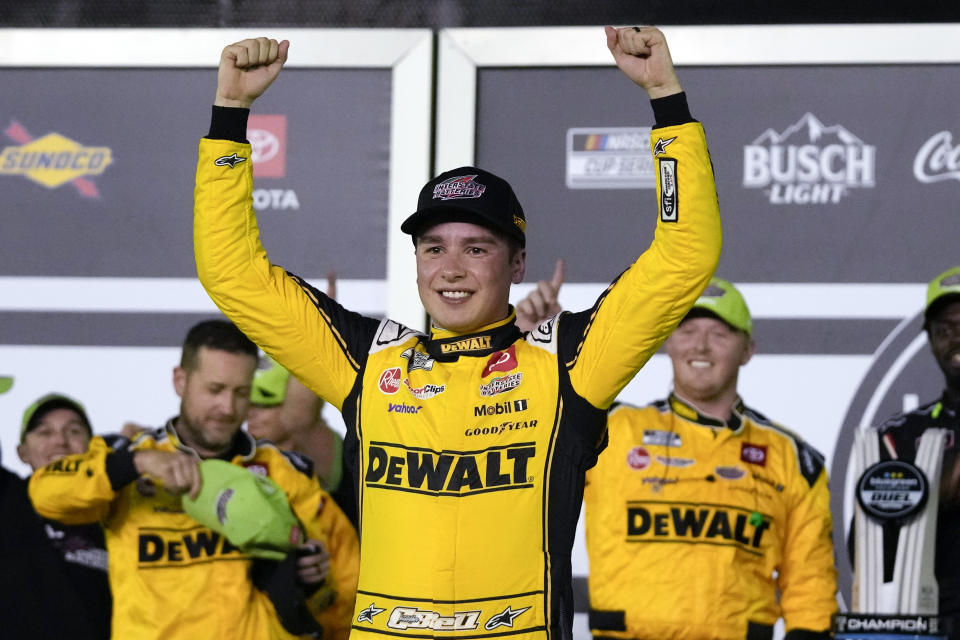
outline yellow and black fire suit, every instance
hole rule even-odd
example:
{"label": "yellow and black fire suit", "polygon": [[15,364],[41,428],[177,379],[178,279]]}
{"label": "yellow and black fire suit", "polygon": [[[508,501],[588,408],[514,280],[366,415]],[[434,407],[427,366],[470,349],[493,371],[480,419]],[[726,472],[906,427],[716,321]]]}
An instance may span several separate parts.
{"label": "yellow and black fire suit", "polygon": [[828,637],[831,616],[836,610],[836,585],[827,478],[822,456],[797,436],[738,402],[728,424],[706,416],[673,395],[643,408],[617,404],[609,413],[609,444],[587,476],[585,493],[586,531],[589,559],[590,627],[595,637],[670,640],[770,640],[776,620],[783,616],[788,638]]}
{"label": "yellow and black fire suit", "polygon": [[[270,597],[255,587],[250,577],[252,560],[222,536],[185,515],[179,499],[140,477],[133,465],[133,453],[148,449],[193,452],[177,438],[172,419],[164,428],[142,433],[133,443],[113,449],[101,437],[93,437],[87,453],[63,458],[32,474],[28,491],[38,514],[67,524],[102,522],[107,546],[109,580],[114,599],[111,637],[122,640],[230,638],[240,640],[291,639],[296,637],[283,630]],[[267,441],[256,442],[245,432],[238,432],[230,462],[267,475],[284,489],[292,509],[304,527],[307,538],[324,541],[329,550],[337,595],[331,606],[307,600],[307,606],[324,628],[324,638],[344,640],[348,636],[359,566],[357,535],[350,522],[296,455],[285,454]]]}
{"label": "yellow and black fire suit", "polygon": [[[347,426],[345,457],[356,485],[360,511],[361,567],[353,630],[356,637],[514,636],[519,639],[569,636],[573,612],[570,556],[586,469],[593,465],[604,440],[605,410],[686,313],[712,274],[720,253],[720,224],[712,170],[701,125],[691,120],[682,94],[655,105],[658,123],[673,125],[652,130],[658,176],[662,175],[660,219],[652,246],[603,293],[592,310],[559,315],[525,336],[514,325],[514,315],[463,336],[435,328],[427,336],[388,320],[371,319],[352,313],[296,277],[270,264],[260,243],[251,201],[250,145],[235,141],[244,134],[201,140],[195,199],[195,248],[200,280],[220,309],[269,354],[342,412]],[[226,136],[224,119],[245,120],[242,113],[214,107],[211,138]]]}

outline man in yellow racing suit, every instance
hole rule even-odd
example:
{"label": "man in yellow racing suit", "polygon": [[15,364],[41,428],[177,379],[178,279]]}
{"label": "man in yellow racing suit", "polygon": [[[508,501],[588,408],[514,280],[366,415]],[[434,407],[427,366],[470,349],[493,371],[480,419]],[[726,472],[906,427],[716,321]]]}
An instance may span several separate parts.
{"label": "man in yellow racing suit", "polygon": [[827,478],[821,455],[796,435],[745,406],[736,391],[737,371],[753,354],[752,323],[744,300],[730,283],[715,277],[665,346],[674,368],[674,394],[643,408],[617,405],[609,412],[609,444],[587,475],[585,494],[587,543],[590,563],[590,626],[595,638],[682,640],[771,640],[776,619],[784,617],[787,640],[829,638],[831,616],[836,610],[836,587]]}
{"label": "man in yellow racing suit", "polygon": [[195,247],[200,280],[218,306],[275,359],[342,412],[348,427],[344,447],[359,500],[362,561],[352,631],[357,637],[514,636],[518,638],[569,637],[573,611],[570,556],[585,474],[604,445],[607,407],[682,318],[706,284],[720,255],[720,226],[713,176],[702,127],[691,118],[662,34],[654,28],[607,29],[607,42],[620,68],[650,95],[657,123],[651,137],[660,194],[659,220],[652,246],[604,292],[591,310],[554,317],[526,335],[518,330],[508,301],[510,284],[523,279],[525,215],[507,182],[474,166],[447,171],[424,186],[416,211],[401,228],[414,236],[420,297],[433,321],[429,334],[351,313],[298,278],[270,264],[260,244],[251,202],[250,146],[244,142],[247,109],[279,72],[290,44],[263,39],[242,41],[224,49],[210,136],[201,142],[195,199]]}
{"label": "man in yellow racing suit", "polygon": [[[114,601],[110,636],[119,640],[288,639],[299,637],[285,630],[268,589],[270,567],[185,513],[179,495],[171,490],[196,471],[200,457],[222,459],[268,477],[282,488],[307,538],[326,547],[318,563],[330,564],[330,584],[321,575],[309,576],[315,588],[305,587],[305,615],[312,615],[323,629],[325,640],[345,640],[349,632],[358,568],[358,540],[352,525],[312,474],[309,460],[280,450],[266,441],[257,442],[241,428],[257,358],[257,348],[229,322],[216,320],[199,323],[188,333],[182,366],[174,370],[175,387],[181,396],[181,413],[161,428],[143,432],[132,443],[122,439],[111,447],[102,437],[94,437],[86,453],[62,458],[35,472],[29,483],[30,497],[40,515],[69,524],[102,522],[108,553],[108,574]],[[252,574],[264,575],[264,590],[259,589]],[[208,455],[208,448],[222,450],[216,455]],[[328,585],[336,594],[331,603]]]}

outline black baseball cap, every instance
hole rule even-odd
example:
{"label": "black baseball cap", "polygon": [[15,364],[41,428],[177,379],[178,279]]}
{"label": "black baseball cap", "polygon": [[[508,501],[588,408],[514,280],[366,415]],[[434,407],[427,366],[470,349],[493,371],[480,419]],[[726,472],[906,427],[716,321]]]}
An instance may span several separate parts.
{"label": "black baseball cap", "polygon": [[402,223],[401,228],[403,232],[414,236],[427,227],[442,222],[461,220],[480,223],[502,232],[515,239],[524,247],[526,220],[521,206],[509,183],[505,180],[485,170],[470,166],[465,166],[442,173],[425,185],[419,194],[417,210]]}

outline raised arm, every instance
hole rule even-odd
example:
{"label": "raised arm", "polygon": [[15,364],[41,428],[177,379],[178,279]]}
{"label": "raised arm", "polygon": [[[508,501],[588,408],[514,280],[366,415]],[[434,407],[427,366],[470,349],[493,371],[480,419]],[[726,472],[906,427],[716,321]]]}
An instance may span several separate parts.
{"label": "raised arm", "polygon": [[658,218],[653,243],[601,296],[591,310],[560,316],[557,327],[561,353],[565,359],[574,390],[596,408],[607,409],[621,390],[655,352],[689,310],[712,276],[720,256],[721,227],[712,167],[703,129],[691,116],[663,34],[653,27],[606,28],[607,44],[619,68],[632,81],[647,90],[656,118],[650,141],[657,184]]}
{"label": "raised arm", "polygon": [[195,254],[200,281],[217,306],[248,336],[319,395],[341,409],[379,322],[348,312],[330,298],[269,261],[262,246],[252,204],[251,146],[245,141],[248,108],[278,76],[287,57],[289,43],[259,37],[226,46],[221,56],[210,133],[200,144],[195,195],[194,226]]}

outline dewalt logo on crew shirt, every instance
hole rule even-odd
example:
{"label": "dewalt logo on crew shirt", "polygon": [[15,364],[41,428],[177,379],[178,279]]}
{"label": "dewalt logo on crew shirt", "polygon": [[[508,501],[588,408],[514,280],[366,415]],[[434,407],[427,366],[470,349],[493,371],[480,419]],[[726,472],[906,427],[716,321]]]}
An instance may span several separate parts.
{"label": "dewalt logo on crew shirt", "polygon": [[367,449],[367,466],[364,479],[367,488],[389,489],[422,494],[455,497],[497,491],[533,488],[533,478],[528,470],[531,462],[536,456],[536,444],[531,442],[509,444],[476,451],[437,451],[385,442],[371,442]]}
{"label": "dewalt logo on crew shirt", "polygon": [[659,542],[698,543],[725,546],[734,546],[754,554],[760,554],[764,535],[772,523],[772,517],[760,514],[762,519],[756,524],[750,523],[757,518],[751,518],[752,512],[748,509],[731,505],[670,503],[647,501],[627,501],[626,506],[626,542]]}
{"label": "dewalt logo on crew shirt", "polygon": [[240,559],[244,557],[240,550],[218,533],[202,527],[183,530],[154,529],[145,527],[140,530],[138,538],[138,565],[140,569],[180,566],[203,563],[230,556]]}

